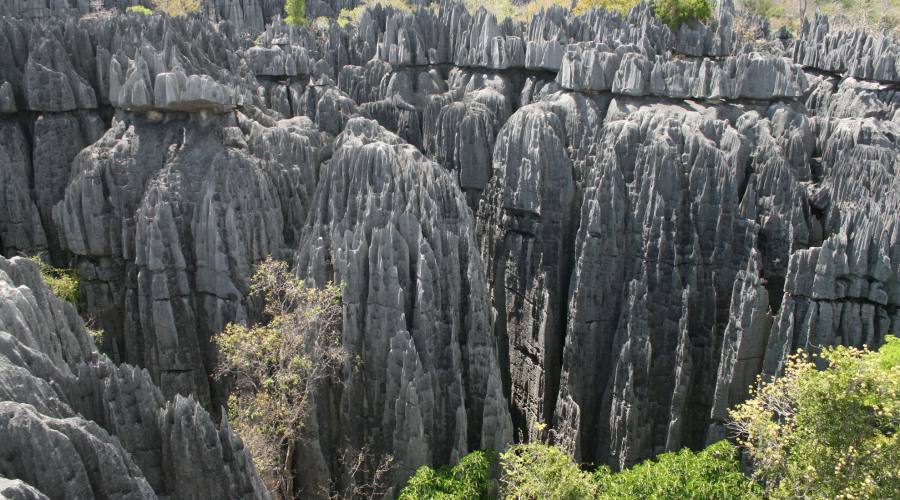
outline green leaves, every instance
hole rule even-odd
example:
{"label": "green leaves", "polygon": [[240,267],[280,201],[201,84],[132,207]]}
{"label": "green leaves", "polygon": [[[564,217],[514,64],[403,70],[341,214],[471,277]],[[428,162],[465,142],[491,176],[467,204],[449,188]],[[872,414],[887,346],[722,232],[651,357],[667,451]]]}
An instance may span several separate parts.
{"label": "green leaves", "polygon": [[471,452],[461,459],[457,465],[451,468],[443,467],[437,470],[427,466],[421,466],[400,493],[399,500],[439,499],[444,500],[456,499],[463,500],[496,498],[496,482],[492,475],[492,468],[495,476],[500,472],[498,468],[499,456],[496,451],[488,450]]}
{"label": "green leaves", "polygon": [[28,258],[38,264],[42,278],[54,294],[61,299],[73,304],[80,311],[84,309],[84,298],[81,291],[79,278],[76,271],[72,269],[62,268],[58,268],[46,263],[38,256],[33,256]]}
{"label": "green leaves", "polygon": [[306,0],[287,0],[285,7],[286,17],[285,21],[290,24],[299,25],[306,25],[308,22],[306,11]]}
{"label": "green leaves", "polygon": [[687,449],[658,455],[655,460],[649,460],[616,474],[599,474],[599,497],[605,499],[634,498],[647,498],[736,499],[753,499],[762,497],[762,491],[758,484],[746,477],[741,470],[737,448],[729,442],[722,440],[697,453]]}
{"label": "green leaves", "polygon": [[677,31],[682,24],[689,21],[702,21],[708,19],[712,13],[712,5],[709,0],[658,0],[653,4],[654,14],[673,31]]}
{"label": "green leaves", "polygon": [[596,493],[596,485],[588,472],[582,471],[574,461],[559,447],[537,443],[513,445],[509,450],[501,455],[501,462],[503,470],[502,489],[505,497],[528,499],[549,498],[564,500],[575,500],[594,497]]}
{"label": "green leaves", "polygon": [[765,484],[772,498],[812,497],[817,498],[900,498],[900,469],[896,465],[900,459],[900,369],[896,360],[900,346],[896,338],[888,337],[885,347],[876,352],[844,347],[826,348],[818,357],[826,369],[820,370],[803,353],[791,358],[782,377],[761,385],[750,400],[736,408],[731,414],[733,426],[740,434],[740,442],[754,460],[755,474]]}
{"label": "green leaves", "polygon": [[286,263],[269,258],[260,263],[251,281],[251,293],[263,297],[267,322],[250,326],[230,324],[213,339],[219,351],[220,363],[215,376],[231,381],[233,388],[228,404],[232,424],[250,450],[258,469],[271,490],[288,499],[293,493],[292,455],[299,441],[312,396],[322,382],[337,373],[347,360],[341,344],[342,304],[339,287],[330,284],[322,289],[311,288],[293,275]]}
{"label": "green leaves", "polygon": [[134,5],[136,6],[131,6],[126,9],[127,12],[132,13],[136,13],[144,15],[152,15],[152,10],[144,6],[138,5]]}
{"label": "green leaves", "polygon": [[[474,452],[467,455],[453,468],[443,467],[437,470],[426,466],[420,467],[401,492],[400,499],[451,499],[498,498],[535,499],[551,498],[556,500],[597,498],[605,500],[636,499],[754,499],[763,497],[760,486],[742,473],[737,448],[726,440],[698,452],[685,449],[675,453],[665,453],[625,471],[614,473],[606,466],[600,466],[592,473],[582,470],[562,448],[547,444],[535,443],[515,445],[499,456],[500,471],[496,452]],[[499,492],[492,488],[498,476],[500,487]]]}

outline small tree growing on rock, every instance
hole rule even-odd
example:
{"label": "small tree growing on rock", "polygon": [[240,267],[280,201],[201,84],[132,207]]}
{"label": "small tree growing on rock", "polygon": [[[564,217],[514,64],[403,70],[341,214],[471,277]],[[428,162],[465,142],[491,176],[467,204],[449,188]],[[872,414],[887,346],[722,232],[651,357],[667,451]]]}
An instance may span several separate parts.
{"label": "small tree growing on rock", "polygon": [[306,0],[287,0],[285,4],[286,20],[287,23],[297,25],[307,25]]}
{"label": "small tree growing on rock", "polygon": [[682,24],[691,21],[703,21],[710,18],[712,14],[712,5],[709,0],[656,0],[653,5],[654,14],[673,31],[677,31]]}
{"label": "small tree growing on rock", "polygon": [[292,275],[286,263],[268,258],[258,266],[252,281],[251,293],[263,295],[268,322],[262,325],[246,326],[231,323],[214,340],[220,351],[220,364],[215,375],[232,380],[234,387],[228,403],[229,416],[234,428],[241,436],[250,450],[259,471],[270,490],[282,498],[293,498],[295,489],[292,465],[314,392],[325,379],[336,376],[346,357],[342,347],[340,331],[342,312],[340,288],[331,284],[321,289],[310,288]]}

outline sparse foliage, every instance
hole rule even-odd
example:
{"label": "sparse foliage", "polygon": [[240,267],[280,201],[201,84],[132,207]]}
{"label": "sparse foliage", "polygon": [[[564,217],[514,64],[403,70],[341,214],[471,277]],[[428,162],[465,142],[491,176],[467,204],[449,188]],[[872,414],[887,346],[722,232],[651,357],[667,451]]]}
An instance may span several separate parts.
{"label": "sparse foliage", "polygon": [[230,419],[235,429],[244,439],[267,486],[283,498],[293,498],[294,480],[291,468],[314,392],[321,382],[335,374],[345,361],[340,334],[342,311],[340,288],[333,285],[320,289],[310,288],[291,274],[286,263],[268,258],[259,265],[253,278],[251,293],[263,295],[268,322],[262,325],[246,326],[231,323],[214,340],[219,349],[221,362],[215,375],[233,380],[234,389],[229,399],[228,407]]}
{"label": "sparse foliage", "polygon": [[712,3],[708,0],[657,0],[654,4],[654,13],[660,20],[674,31],[678,30],[681,25],[690,21],[703,21],[711,17],[712,13]]}
{"label": "sparse foliage", "polygon": [[287,0],[285,4],[285,10],[286,16],[285,21],[290,24],[299,25],[304,25],[308,24],[306,5],[306,0]]}
{"label": "sparse foliage", "polygon": [[377,458],[369,446],[364,447],[356,453],[351,453],[346,450],[340,454],[340,461],[343,465],[346,472],[347,484],[340,492],[328,492],[328,496],[333,500],[339,500],[355,498],[382,498],[387,491],[389,478],[394,464],[393,456],[383,455]]}
{"label": "sparse foliage", "polygon": [[742,0],[742,5],[747,12],[753,16],[768,17],[775,14],[777,8],[775,2],[772,0]]}
{"label": "sparse foliage", "polygon": [[39,256],[36,255],[28,258],[38,264],[42,278],[52,292],[61,299],[71,303],[80,311],[84,309],[84,298],[82,293],[78,276],[75,270],[71,269],[55,267],[47,263]]}
{"label": "sparse foliage", "polygon": [[152,10],[144,6],[140,5],[134,5],[136,6],[131,6],[126,9],[126,12],[130,13],[134,13],[146,15],[152,15]]}
{"label": "sparse foliage", "polygon": [[749,400],[732,411],[733,427],[738,433],[740,443],[753,459],[755,476],[765,484],[769,497],[777,498],[900,498],[900,405],[900,340],[889,336],[887,343],[878,352],[845,347],[825,348],[818,357],[828,368],[821,370],[802,352],[789,359],[783,376],[761,385]]}
{"label": "sparse foliage", "polygon": [[198,12],[200,9],[200,0],[151,0],[151,4],[153,5],[153,9],[174,17],[185,16],[192,13]]}
{"label": "sparse foliage", "polygon": [[625,14],[638,3],[637,0],[577,0],[573,12],[574,14],[579,15],[584,14],[592,8],[603,8],[609,11],[617,12],[623,15]]}
{"label": "sparse foliage", "polygon": [[376,5],[380,5],[385,8],[392,8],[398,11],[405,12],[412,12],[412,7],[404,0],[364,0],[355,7],[351,9],[342,9],[338,15],[337,22],[339,26],[344,27],[350,24],[357,25],[359,22],[364,11],[368,8],[374,7]]}

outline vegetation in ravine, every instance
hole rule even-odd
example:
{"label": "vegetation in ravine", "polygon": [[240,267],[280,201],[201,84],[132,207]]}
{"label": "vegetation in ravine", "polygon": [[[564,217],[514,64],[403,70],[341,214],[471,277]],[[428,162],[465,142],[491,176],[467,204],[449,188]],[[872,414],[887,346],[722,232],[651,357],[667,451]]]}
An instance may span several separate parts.
{"label": "vegetation in ravine", "polygon": [[764,485],[768,496],[774,498],[900,498],[900,415],[900,338],[889,337],[879,351],[842,347],[827,348],[811,359],[804,353],[798,353],[789,360],[782,377],[761,384],[751,399],[732,410],[733,427],[739,435],[739,442],[753,461],[754,476]]}
{"label": "vegetation in ravine", "polygon": [[497,478],[499,470],[499,454],[493,450],[480,450],[465,455],[456,466],[443,466],[437,469],[426,466],[420,467],[408,481],[399,496],[399,500],[440,499],[483,499],[496,497],[497,491]]}
{"label": "vegetation in ravine", "polygon": [[72,269],[55,267],[45,261],[41,256],[36,255],[28,258],[39,266],[40,273],[42,278],[52,292],[59,298],[73,304],[80,311],[84,309],[84,299],[81,288],[80,280],[76,271]]}
{"label": "vegetation in ravine", "polygon": [[126,9],[126,12],[139,14],[146,15],[152,15],[153,11],[145,6],[139,5],[134,5],[136,6],[131,6]]}
{"label": "vegetation in ravine", "polygon": [[[55,296],[73,305],[80,314],[85,314],[86,307],[85,298],[77,271],[69,268],[56,267],[48,263],[39,255],[27,257],[38,265],[42,279]],[[104,330],[93,328],[93,321],[86,317],[85,324],[87,332],[92,338],[97,348],[102,352],[107,352],[107,339]]]}
{"label": "vegetation in ravine", "polygon": [[192,13],[198,12],[200,9],[200,0],[149,0],[155,10],[159,11],[174,17],[185,16]]}
{"label": "vegetation in ravine", "polygon": [[708,0],[656,0],[653,4],[654,15],[674,31],[678,30],[681,25],[689,22],[704,21],[710,18],[712,14],[712,3]]}
{"label": "vegetation in ravine", "polygon": [[559,447],[542,443],[517,444],[502,454],[490,451],[473,452],[462,459],[457,466],[436,469],[426,466],[420,467],[401,492],[400,499],[444,499],[499,498],[533,499],[550,498],[562,500],[594,498],[603,500],[649,498],[734,499],[752,499],[761,497],[762,491],[759,485],[742,473],[736,447],[727,441],[721,441],[699,452],[688,450],[664,454],[621,472],[614,473],[604,466],[590,472],[580,467]]}
{"label": "vegetation in ravine", "polygon": [[293,277],[286,263],[269,258],[262,262],[252,278],[251,294],[263,297],[267,323],[250,326],[231,323],[214,340],[219,350],[220,364],[216,374],[219,378],[230,381],[234,387],[227,403],[230,421],[250,450],[259,471],[270,490],[284,498],[292,498],[294,490],[293,462],[313,393],[321,381],[333,376],[344,361],[344,351],[341,346],[340,328],[342,311],[340,288],[333,285],[320,289],[309,287],[301,280]]}
{"label": "vegetation in ravine", "polygon": [[285,5],[285,21],[290,24],[299,25],[304,25],[308,24],[306,5],[306,0],[286,0]]}
{"label": "vegetation in ravine", "polygon": [[[642,499],[649,498],[734,499],[841,498],[845,499],[900,498],[900,398],[900,339],[889,336],[878,351],[840,347],[826,348],[814,358],[800,352],[789,360],[783,376],[768,382],[760,382],[751,399],[735,408],[731,414],[739,448],[724,440],[697,452],[686,449],[664,454],[617,473],[604,466],[591,470],[575,463],[562,449],[545,443],[516,444],[504,453],[478,452],[466,456],[457,466],[440,468],[420,467],[401,492],[400,498],[462,499],[467,498]],[[748,455],[753,476],[746,476],[738,454],[741,449]]]}

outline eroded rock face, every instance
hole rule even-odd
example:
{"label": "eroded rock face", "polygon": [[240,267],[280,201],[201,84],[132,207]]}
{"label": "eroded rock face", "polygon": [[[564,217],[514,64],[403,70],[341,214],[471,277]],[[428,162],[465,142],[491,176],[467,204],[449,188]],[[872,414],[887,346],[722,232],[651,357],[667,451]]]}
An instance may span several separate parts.
{"label": "eroded rock face", "polygon": [[[212,466],[237,480],[194,484],[169,465],[201,451],[150,444],[193,431],[177,418],[204,419],[185,395],[216,403],[225,395],[207,378],[216,360],[209,337],[229,321],[253,322],[256,312],[245,296],[254,264],[269,254],[292,260],[298,274],[316,284],[345,283],[344,342],[354,361],[318,396],[297,467],[305,495],[347,485],[339,456],[363,449],[398,459],[393,479],[399,485],[419,464],[445,464],[478,447],[502,447],[511,439],[553,439],[584,461],[624,467],[660,452],[720,439],[727,408],[742,400],[755,375],[777,376],[790,352],[835,344],[878,346],[887,332],[900,330],[900,265],[897,40],[831,31],[824,16],[806,24],[798,37],[742,42],[731,29],[733,4],[721,1],[712,21],[671,31],[643,3],[624,16],[597,10],[577,17],[556,6],[520,24],[452,3],[408,13],[376,6],[362,13],[358,26],[307,28],[286,25],[277,18],[280,1],[204,1],[205,20],[123,15],[46,20],[95,5],[19,1],[2,7],[0,25],[0,138],[0,250],[6,255],[48,252],[56,264],[78,267],[86,287],[86,314],[108,332],[112,357],[147,370],[115,368],[118,394],[141,393],[127,408],[156,427],[116,428],[91,380],[114,368],[72,370],[85,388],[34,384],[14,412],[49,429],[76,411],[119,439],[129,454],[104,453],[127,487],[180,497],[223,488],[253,491],[245,476]],[[55,367],[71,363],[85,347],[67,336],[51,348]],[[310,12],[335,12],[353,2],[310,2]]]}
{"label": "eroded rock face", "polygon": [[167,396],[192,393],[205,402],[210,398],[207,376],[215,364],[208,338],[231,320],[247,320],[244,299],[254,264],[268,255],[284,253],[288,241],[296,241],[318,173],[318,164],[328,145],[307,119],[286,120],[269,129],[249,120],[233,116],[203,118],[195,115],[168,118],[165,123],[153,123],[139,117],[122,117],[101,140],[81,153],[72,166],[77,173],[54,213],[66,249],[78,258],[79,273],[88,278],[88,299],[98,321],[107,331],[119,332],[113,345],[122,358],[146,365]]}
{"label": "eroded rock face", "polygon": [[8,498],[101,498],[115,496],[126,498],[269,498],[240,439],[230,431],[226,421],[218,429],[207,412],[191,398],[179,398],[167,403],[158,388],[151,382],[148,372],[128,365],[117,365],[99,353],[72,305],[57,299],[42,281],[36,263],[20,258],[10,260],[0,257],[0,430],[5,438],[0,443],[0,491]]}
{"label": "eroded rock face", "polygon": [[[355,450],[370,442],[380,450],[391,450],[397,462],[396,482],[403,482],[419,464],[455,461],[470,450],[486,447],[502,448],[513,436],[495,354],[484,270],[475,250],[474,222],[463,195],[448,172],[373,121],[358,118],[351,120],[336,141],[335,151],[318,186],[297,259],[298,272],[318,285],[330,281],[342,283],[345,308],[342,336],[350,355],[364,360],[361,366],[345,368],[343,386],[324,392],[315,419],[315,443],[304,450],[299,471],[327,471],[344,442]],[[326,478],[312,477],[314,485]]]}

